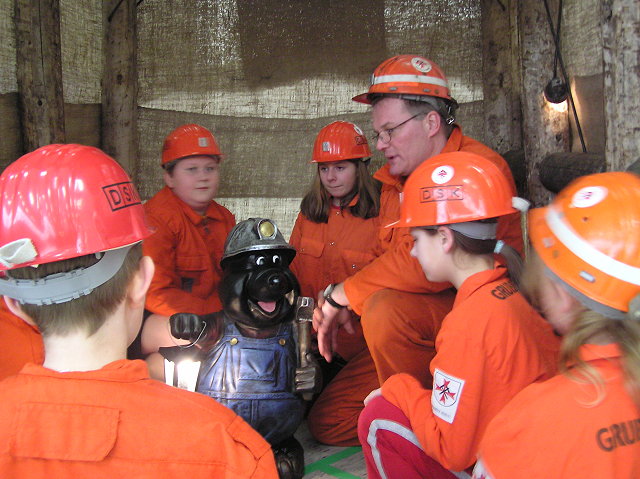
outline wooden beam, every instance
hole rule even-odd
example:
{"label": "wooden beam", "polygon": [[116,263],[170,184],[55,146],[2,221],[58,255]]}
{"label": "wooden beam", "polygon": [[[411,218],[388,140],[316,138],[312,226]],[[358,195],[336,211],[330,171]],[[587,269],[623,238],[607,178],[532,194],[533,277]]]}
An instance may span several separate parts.
{"label": "wooden beam", "polygon": [[112,0],[103,2],[104,52],[104,66],[102,90],[102,149],[119,161],[132,177],[136,177],[136,163],[138,156],[137,107],[136,24],[136,0]]}
{"label": "wooden beam", "polygon": [[603,57],[605,118],[605,150],[608,170],[624,170],[627,166],[640,157],[640,77],[640,3],[636,0],[602,0]]}
{"label": "wooden beam", "polygon": [[522,149],[522,114],[520,100],[521,88],[519,70],[520,66],[517,30],[517,0],[481,0],[482,18],[483,73],[484,138],[487,144],[500,153]]}
{"label": "wooden beam", "polygon": [[539,174],[541,183],[552,193],[557,193],[575,179],[582,176],[606,171],[606,165],[604,155],[597,153],[592,154],[577,152],[561,152],[557,153],[552,153],[546,156],[539,165]]}
{"label": "wooden beam", "polygon": [[[528,199],[536,206],[546,205],[553,195],[541,184],[539,176],[539,165],[548,153],[569,151],[569,124],[567,111],[559,112],[552,109],[543,97],[543,89],[553,75],[553,64],[555,49],[552,35],[548,23],[544,3],[538,0],[526,0],[519,3],[519,23],[522,65],[522,87],[524,151],[527,163],[527,175]],[[557,11],[557,1],[548,0],[553,13]]]}
{"label": "wooden beam", "polygon": [[64,102],[62,76],[59,0],[15,0],[15,8],[17,79],[19,95],[20,116],[25,150],[30,151],[47,144],[65,142]]}

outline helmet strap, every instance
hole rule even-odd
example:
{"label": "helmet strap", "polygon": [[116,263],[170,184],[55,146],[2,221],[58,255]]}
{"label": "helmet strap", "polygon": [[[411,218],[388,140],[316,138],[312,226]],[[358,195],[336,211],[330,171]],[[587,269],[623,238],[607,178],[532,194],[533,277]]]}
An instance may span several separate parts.
{"label": "helmet strap", "polygon": [[494,239],[496,238],[497,222],[487,223],[488,222],[471,221],[467,222],[456,223],[445,225],[452,230],[460,233],[463,235],[473,239],[485,240]]}
{"label": "helmet strap", "polygon": [[120,270],[129,251],[133,245],[131,245],[111,250],[105,251],[97,263],[85,268],[81,268],[67,272],[53,274],[37,280],[14,279],[8,276],[0,280],[0,294],[15,299],[24,304],[45,305],[64,303],[91,293],[94,289],[108,281]]}

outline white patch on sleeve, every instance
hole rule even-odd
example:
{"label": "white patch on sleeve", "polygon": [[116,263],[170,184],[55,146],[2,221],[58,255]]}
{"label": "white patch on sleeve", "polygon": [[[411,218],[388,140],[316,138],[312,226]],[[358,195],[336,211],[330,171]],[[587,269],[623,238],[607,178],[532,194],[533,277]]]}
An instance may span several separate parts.
{"label": "white patch on sleeve", "polygon": [[450,375],[436,368],[434,374],[433,389],[431,399],[432,408],[434,415],[449,423],[453,423],[457,411],[465,381]]}

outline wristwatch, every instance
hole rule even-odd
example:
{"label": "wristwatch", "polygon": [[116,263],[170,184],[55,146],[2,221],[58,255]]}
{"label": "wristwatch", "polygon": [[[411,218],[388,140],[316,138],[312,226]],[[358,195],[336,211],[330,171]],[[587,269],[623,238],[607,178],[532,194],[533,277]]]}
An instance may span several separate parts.
{"label": "wristwatch", "polygon": [[342,309],[346,307],[346,306],[340,304],[335,301],[331,296],[331,294],[335,288],[336,284],[329,284],[326,288],[323,293],[323,298],[331,305],[335,308],[340,309]]}

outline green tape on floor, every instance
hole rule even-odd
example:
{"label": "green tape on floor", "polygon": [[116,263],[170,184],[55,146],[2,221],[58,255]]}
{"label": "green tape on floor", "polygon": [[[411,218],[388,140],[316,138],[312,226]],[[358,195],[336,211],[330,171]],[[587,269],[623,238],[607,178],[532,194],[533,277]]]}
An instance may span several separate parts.
{"label": "green tape on floor", "polygon": [[334,463],[358,453],[363,449],[360,447],[348,447],[341,451],[313,463],[305,467],[305,475],[317,471],[323,472],[340,479],[361,479],[360,477],[341,470],[333,466]]}

